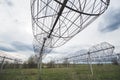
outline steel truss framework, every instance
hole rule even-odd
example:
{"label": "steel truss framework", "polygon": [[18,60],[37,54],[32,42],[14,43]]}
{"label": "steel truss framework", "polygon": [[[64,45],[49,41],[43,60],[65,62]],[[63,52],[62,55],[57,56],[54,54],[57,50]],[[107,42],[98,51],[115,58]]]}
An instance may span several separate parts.
{"label": "steel truss framework", "polygon": [[[111,0],[31,0],[31,11],[32,17],[33,33],[36,40],[37,40],[42,46],[44,42],[44,46],[49,47],[58,47],[64,44],[74,36],[85,28],[91,23],[99,16],[103,13],[104,13],[107,8],[108,8],[109,2]],[[44,39],[45,38],[47,39]]]}
{"label": "steel truss framework", "polygon": [[106,42],[102,42],[102,43],[95,45],[90,48],[89,47],[89,51],[85,53],[80,54],[82,53],[79,54],[78,52],[78,55],[74,55],[73,53],[73,56],[66,55],[68,56],[66,57],[64,57],[58,60],[56,60],[57,62],[64,61],[65,58],[69,60],[68,61],[72,63],[76,62],[77,63],[84,62],[85,63],[86,62],[87,64],[88,60],[88,55],[90,55],[91,61],[92,62],[111,62],[113,58],[117,57],[117,54],[114,54],[114,49],[116,48],[112,45]]}

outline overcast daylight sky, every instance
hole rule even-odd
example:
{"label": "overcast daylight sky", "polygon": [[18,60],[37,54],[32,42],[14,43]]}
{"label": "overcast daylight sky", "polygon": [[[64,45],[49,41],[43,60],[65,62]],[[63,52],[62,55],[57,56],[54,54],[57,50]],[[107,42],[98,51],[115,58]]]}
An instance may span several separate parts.
{"label": "overcast daylight sky", "polygon": [[[32,46],[33,38],[31,21],[30,4],[30,0],[0,0],[0,51],[10,55],[16,56],[21,58],[24,59],[34,54],[34,52]],[[78,51],[82,49],[88,49],[93,45],[99,44],[99,43],[103,42],[107,42],[115,46],[116,47],[115,52],[120,52],[120,4],[120,0],[111,0],[110,3],[110,5],[106,12],[97,19],[90,25],[64,45],[58,48],[53,49],[53,53],[51,54],[62,54],[71,53],[74,51]]]}

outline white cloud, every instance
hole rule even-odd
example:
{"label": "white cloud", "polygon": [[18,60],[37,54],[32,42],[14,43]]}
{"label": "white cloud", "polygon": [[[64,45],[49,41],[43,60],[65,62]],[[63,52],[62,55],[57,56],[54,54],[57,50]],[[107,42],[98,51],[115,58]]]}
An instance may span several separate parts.
{"label": "white cloud", "polygon": [[0,51],[0,56],[3,56],[4,58],[4,56],[8,58],[15,59],[21,59],[19,60],[24,61],[28,59],[29,58],[25,55],[21,53],[23,52],[16,52],[18,53],[12,52],[8,52]]}
{"label": "white cloud", "polygon": [[[30,44],[32,44],[33,37],[32,30],[31,20],[30,5],[30,0],[10,0],[12,5],[13,6],[8,5],[5,1],[6,0],[1,0],[0,3],[0,11],[1,9],[0,16],[0,41],[4,41],[4,42],[8,43],[16,41],[22,42]],[[57,51],[58,56],[62,56],[61,53],[64,53],[64,55],[66,51],[68,53],[70,52],[80,50],[85,48],[86,49],[87,49],[93,45],[100,43],[105,41],[110,43],[116,46],[117,48],[117,50],[115,51],[119,52],[120,47],[120,39],[119,35],[120,33],[120,29],[117,30],[109,33],[100,33],[98,30],[98,29],[100,22],[104,20],[105,22],[104,17],[106,16],[110,13],[112,9],[117,10],[119,9],[120,11],[120,4],[119,6],[120,1],[118,0],[111,0],[110,6],[109,6],[108,10],[95,21],[85,29],[64,45],[58,48],[54,49],[53,49],[56,53]],[[23,56],[27,57],[32,54],[34,53],[32,52],[30,52],[30,55],[28,51],[24,52],[18,52],[14,54],[15,53],[10,53],[13,55],[17,54],[18,55],[22,53]],[[52,56],[55,55],[53,52]],[[0,42],[1,45],[3,43],[1,42]]]}
{"label": "white cloud", "polygon": [[28,42],[32,41],[32,33],[31,20],[30,9],[29,0],[21,0],[19,1],[13,0],[11,1],[14,5],[11,7],[5,3],[5,1],[1,1],[3,2],[4,2],[4,3],[0,5],[1,6],[0,8],[2,13],[0,13],[0,18],[1,16],[0,23],[2,27],[0,30],[1,34],[0,32],[0,37],[1,35],[3,39],[4,38],[8,40],[9,39],[10,41],[14,41],[12,40],[17,41]]}

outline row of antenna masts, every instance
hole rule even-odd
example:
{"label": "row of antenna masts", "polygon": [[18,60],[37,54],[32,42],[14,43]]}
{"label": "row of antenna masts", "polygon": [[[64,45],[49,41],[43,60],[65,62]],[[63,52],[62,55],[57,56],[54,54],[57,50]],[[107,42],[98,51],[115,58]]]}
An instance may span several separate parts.
{"label": "row of antenna masts", "polygon": [[[52,48],[58,47],[63,45],[77,34],[87,27],[90,24],[95,20],[102,14],[106,11],[110,2],[110,0],[31,0],[31,7],[32,25],[33,33],[34,37],[41,47],[40,48],[38,51],[39,51],[38,62],[39,75],[40,75],[42,64],[42,60],[43,52],[45,47]],[[39,80],[41,80],[40,77]]]}
{"label": "row of antenna masts", "polygon": [[[1,61],[0,64],[1,62],[0,68],[0,72],[2,72],[4,65],[4,64],[6,60],[8,61],[11,60],[9,61],[14,61],[14,64],[17,64],[22,63],[22,60],[13,58],[8,57],[4,56],[0,56]],[[14,66],[15,69],[15,65]]]}
{"label": "row of antenna masts", "polygon": [[[90,69],[92,76],[93,74],[92,64],[100,64],[111,63],[113,59],[114,60],[115,59],[120,60],[120,53],[116,53],[114,52],[115,48],[114,46],[107,42],[102,42],[102,43],[95,45],[88,49],[90,50],[87,51],[79,54],[79,51],[76,56],[76,54],[69,55],[71,54],[69,54],[61,58],[57,57],[58,58],[54,57],[52,58],[51,56],[51,61],[54,61],[56,65],[57,63],[58,65],[65,61],[67,61],[71,64],[75,64],[73,63],[78,64],[80,63],[85,64],[89,64]],[[36,50],[39,50],[40,46],[39,48],[35,48],[39,46],[40,45],[36,45],[39,43],[35,44],[34,45],[34,49],[36,54],[37,54],[40,52]],[[46,53],[46,54],[44,54],[45,57],[46,55],[47,54],[51,51],[51,50],[47,48],[45,48],[47,49],[43,51]]]}
{"label": "row of antenna masts", "polygon": [[78,54],[80,53],[77,53],[77,55],[74,54],[70,56],[70,54],[63,57],[59,59],[52,58],[54,59],[50,60],[55,62],[55,64],[59,64],[58,65],[65,61],[67,61],[68,64],[66,65],[71,64],[88,64],[92,75],[93,75],[92,63],[93,64],[103,64],[107,63],[107,64],[112,62],[112,60],[117,59],[115,60],[120,60],[120,53],[114,53],[114,51],[115,47],[112,45],[106,42],[102,42],[101,44],[97,44],[97,45],[91,47],[88,52]]}

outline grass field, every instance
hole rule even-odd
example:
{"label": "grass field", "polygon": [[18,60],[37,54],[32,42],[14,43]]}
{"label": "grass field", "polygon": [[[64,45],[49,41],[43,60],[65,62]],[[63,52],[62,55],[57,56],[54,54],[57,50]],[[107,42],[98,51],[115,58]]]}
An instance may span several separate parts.
{"label": "grass field", "polygon": [[[73,67],[67,68],[44,68],[42,71],[42,80],[120,80],[120,66],[114,65],[93,65],[93,67],[94,75],[92,76],[89,69],[88,65],[78,65]],[[37,69],[5,69],[7,70],[3,70],[0,74],[0,80],[38,80],[38,76],[37,72],[38,73]]]}

